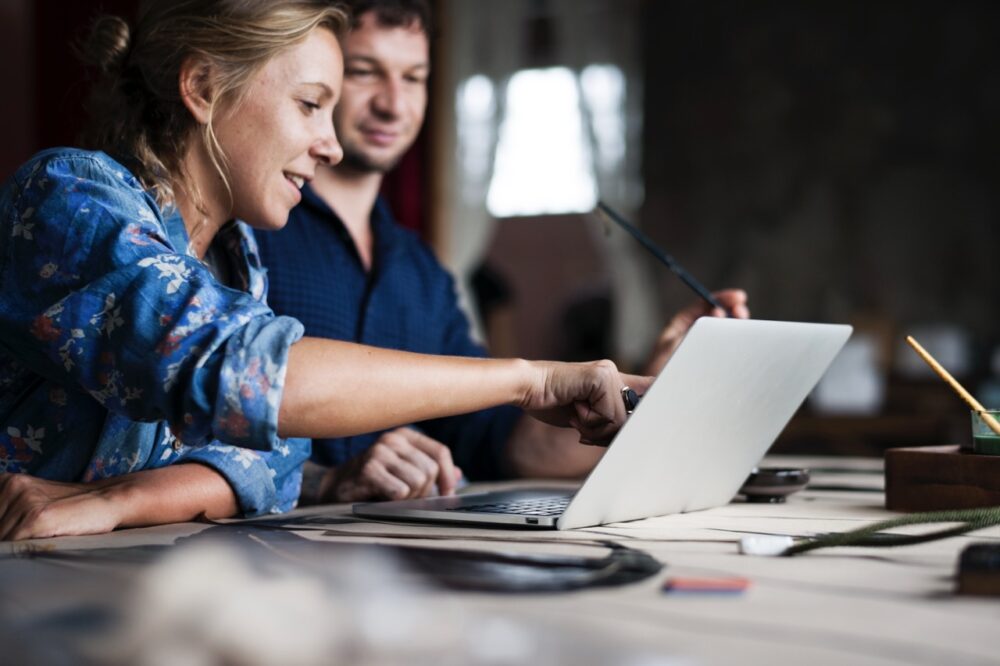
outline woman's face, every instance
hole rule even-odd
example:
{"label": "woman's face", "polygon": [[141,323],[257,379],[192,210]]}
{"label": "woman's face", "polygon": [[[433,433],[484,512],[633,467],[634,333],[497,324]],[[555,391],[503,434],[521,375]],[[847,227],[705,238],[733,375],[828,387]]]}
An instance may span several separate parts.
{"label": "woman's face", "polygon": [[306,40],[269,61],[249,82],[244,101],[232,111],[221,114],[214,124],[217,139],[228,159],[228,177],[233,199],[232,215],[259,229],[279,229],[286,224],[289,212],[301,199],[300,187],[313,178],[319,164],[336,164],[343,156],[333,128],[333,108],[339,97],[343,76],[343,56],[336,37],[327,29],[316,29]]}

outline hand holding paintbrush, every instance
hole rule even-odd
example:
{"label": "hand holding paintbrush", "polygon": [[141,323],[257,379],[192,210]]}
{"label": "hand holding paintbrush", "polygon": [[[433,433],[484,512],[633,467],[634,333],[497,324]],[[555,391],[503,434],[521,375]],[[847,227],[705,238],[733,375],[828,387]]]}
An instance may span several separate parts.
{"label": "hand holding paintbrush", "polygon": [[644,373],[657,375],[690,328],[699,317],[707,315],[741,318],[748,318],[750,314],[746,304],[747,298],[746,292],[739,289],[727,289],[712,293],[678,264],[676,260],[656,245],[651,239],[603,202],[597,202],[597,211],[605,219],[613,222],[629,232],[639,243],[664,264],[703,300],[711,309],[707,310],[700,303],[685,308],[675,315],[661,333],[645,366]]}

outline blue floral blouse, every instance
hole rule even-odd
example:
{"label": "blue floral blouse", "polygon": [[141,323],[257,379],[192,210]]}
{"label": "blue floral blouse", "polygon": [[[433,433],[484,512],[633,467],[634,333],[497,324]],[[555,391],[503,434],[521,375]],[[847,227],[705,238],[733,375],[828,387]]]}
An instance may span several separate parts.
{"label": "blue floral blouse", "polygon": [[280,512],[293,507],[300,491],[302,462],[309,456],[308,440],[281,440],[277,435],[277,418],[290,345],[303,335],[298,320],[275,316],[265,303],[266,280],[252,235],[243,223],[231,222],[216,237],[212,248],[228,259],[231,286],[224,286],[191,251],[182,218],[169,210],[165,214],[125,167],[103,153],[61,148],[38,153],[0,188],[0,471],[22,472],[53,480],[89,481],[192,460],[217,469],[233,487],[244,515]]}

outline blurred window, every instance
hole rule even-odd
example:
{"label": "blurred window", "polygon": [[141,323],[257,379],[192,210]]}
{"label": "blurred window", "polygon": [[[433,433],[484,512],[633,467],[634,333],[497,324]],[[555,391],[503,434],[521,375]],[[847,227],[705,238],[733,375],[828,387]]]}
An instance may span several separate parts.
{"label": "blurred window", "polygon": [[[624,78],[619,68],[609,65],[595,65],[585,68],[579,76],[566,67],[521,70],[509,78],[504,95],[504,104],[486,202],[488,211],[496,217],[585,212],[593,208],[598,197],[595,169],[610,170],[620,166],[624,156]],[[469,78],[459,91],[459,132],[462,164],[475,181],[482,170],[488,147],[476,142],[491,133],[482,127],[495,113],[492,87],[483,76]]]}
{"label": "blurred window", "polygon": [[463,189],[463,195],[468,205],[481,205],[482,192],[479,186],[485,184],[489,178],[493,152],[496,103],[493,83],[486,75],[478,74],[467,79],[458,89],[456,101],[456,111],[458,123],[458,161],[463,173],[463,181],[469,185]]}
{"label": "blurred window", "polygon": [[596,64],[584,68],[580,76],[580,80],[583,99],[590,112],[590,120],[595,149],[595,161],[598,171],[607,174],[614,174],[623,168],[625,153],[625,80],[622,70],[614,65]]}

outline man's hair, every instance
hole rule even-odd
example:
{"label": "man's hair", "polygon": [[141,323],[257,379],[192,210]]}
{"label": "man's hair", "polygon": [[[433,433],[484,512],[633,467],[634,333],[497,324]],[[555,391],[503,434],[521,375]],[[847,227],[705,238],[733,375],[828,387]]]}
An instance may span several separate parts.
{"label": "man's hair", "polygon": [[[83,137],[84,146],[105,151],[127,164],[161,206],[175,201],[175,187],[184,187],[197,202],[201,195],[182,166],[182,157],[190,140],[202,141],[228,190],[227,159],[216,139],[212,119],[222,108],[234,108],[241,103],[251,77],[273,58],[306,39],[315,29],[327,29],[339,36],[347,29],[348,18],[342,8],[321,0],[150,0],[134,28],[118,17],[106,16],[97,19],[81,49],[81,56],[101,73],[89,101],[90,118]],[[207,123],[200,130],[178,93],[179,73],[184,62],[192,56],[211,64],[212,105]]]}
{"label": "man's hair", "polygon": [[432,34],[432,14],[428,0],[340,0],[341,4],[349,9],[352,17],[353,27],[357,27],[360,19],[366,13],[373,12],[378,26],[389,28],[418,26],[429,38]]}

